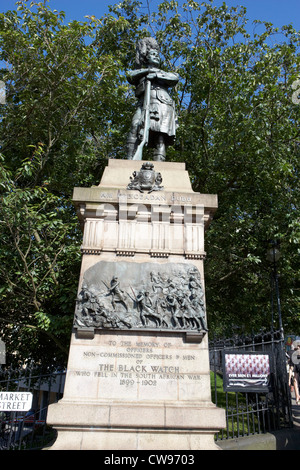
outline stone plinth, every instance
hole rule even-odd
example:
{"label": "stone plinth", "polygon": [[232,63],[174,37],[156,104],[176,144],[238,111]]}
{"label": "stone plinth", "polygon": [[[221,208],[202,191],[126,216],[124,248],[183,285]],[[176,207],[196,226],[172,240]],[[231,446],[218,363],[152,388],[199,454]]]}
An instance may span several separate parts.
{"label": "stone plinth", "polygon": [[215,449],[214,434],[225,426],[225,412],[215,407],[211,400],[204,284],[204,234],[217,207],[217,196],[193,193],[185,164],[154,162],[154,171],[158,174],[159,190],[127,189],[131,175],[140,171],[142,162],[118,160],[110,160],[99,186],[90,188],[75,188],[73,198],[83,230],[82,264],[63,400],[49,407],[48,420],[58,431],[58,437],[52,449],[88,449],[149,450],[153,449],[182,450]]}

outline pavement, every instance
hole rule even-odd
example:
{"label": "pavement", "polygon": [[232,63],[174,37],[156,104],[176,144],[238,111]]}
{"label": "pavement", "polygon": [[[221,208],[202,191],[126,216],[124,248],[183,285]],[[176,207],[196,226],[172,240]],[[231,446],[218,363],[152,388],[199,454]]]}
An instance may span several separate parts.
{"label": "pavement", "polygon": [[299,431],[300,431],[300,404],[296,405],[296,402],[294,396],[292,396],[292,409],[293,423],[295,428]]}
{"label": "pavement", "polygon": [[300,450],[300,404],[297,405],[294,397],[292,393],[292,408],[293,428],[288,429],[279,431],[274,434],[276,438],[276,450]]}

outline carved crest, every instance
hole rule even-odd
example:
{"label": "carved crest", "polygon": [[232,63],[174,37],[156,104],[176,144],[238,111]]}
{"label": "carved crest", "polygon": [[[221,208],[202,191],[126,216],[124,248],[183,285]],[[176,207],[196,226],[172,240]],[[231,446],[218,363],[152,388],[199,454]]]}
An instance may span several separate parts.
{"label": "carved crest", "polygon": [[153,191],[163,190],[163,186],[161,186],[162,180],[161,173],[155,172],[153,163],[149,162],[145,162],[141,167],[140,171],[134,171],[132,177],[130,177],[131,182],[128,184],[127,189],[132,190],[137,190],[141,192],[148,191],[149,194]]}

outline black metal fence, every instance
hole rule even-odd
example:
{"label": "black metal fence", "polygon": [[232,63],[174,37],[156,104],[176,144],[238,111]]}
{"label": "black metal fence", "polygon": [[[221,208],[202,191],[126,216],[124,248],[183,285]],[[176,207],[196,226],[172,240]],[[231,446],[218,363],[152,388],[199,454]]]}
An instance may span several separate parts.
{"label": "black metal fence", "polygon": [[[288,385],[287,364],[284,348],[284,341],[280,331],[256,334],[250,337],[234,337],[230,339],[216,339],[210,342],[209,348],[212,391],[212,400],[217,406],[226,409],[226,427],[217,434],[216,439],[231,439],[288,428],[293,426],[291,407],[291,397]],[[21,450],[32,449],[41,449],[55,439],[55,431],[46,424],[48,405],[62,399],[66,372],[64,368],[48,368],[42,371],[40,367],[32,366],[24,367],[19,369],[0,367],[0,394],[4,397],[5,392],[31,392],[33,397],[30,411],[6,410],[0,408],[0,450],[17,449]],[[266,391],[229,391],[223,389],[224,370],[223,355],[228,351],[234,351],[238,354],[261,352],[269,353],[272,358],[272,364],[270,376],[270,388]]]}
{"label": "black metal fence", "polygon": [[[39,367],[33,366],[30,366],[19,369],[0,367],[0,389],[2,410],[0,408],[0,450],[14,450],[41,449],[55,438],[54,430],[46,424],[47,411],[49,404],[57,402],[62,397],[66,371],[59,368],[43,370]],[[29,392],[32,394],[32,402],[30,410],[24,411],[20,411],[11,404],[10,406],[11,410],[7,410],[7,404],[4,405],[5,399],[14,395],[10,392],[23,392],[22,396]]]}
{"label": "black metal fence", "polygon": [[[269,432],[293,426],[291,407],[291,397],[288,385],[287,362],[284,347],[284,340],[281,331],[263,332],[251,336],[235,337],[228,339],[215,339],[211,341],[209,347],[212,391],[212,401],[219,407],[226,409],[226,429],[221,430],[216,436],[216,440],[231,439]],[[224,354],[229,351],[237,354],[237,358],[243,354],[250,357],[250,353],[266,353],[272,360],[270,371],[268,378],[269,382],[268,387],[260,391],[258,386],[255,391],[246,391],[247,385],[243,391],[230,391],[224,384],[225,375],[224,364]]]}

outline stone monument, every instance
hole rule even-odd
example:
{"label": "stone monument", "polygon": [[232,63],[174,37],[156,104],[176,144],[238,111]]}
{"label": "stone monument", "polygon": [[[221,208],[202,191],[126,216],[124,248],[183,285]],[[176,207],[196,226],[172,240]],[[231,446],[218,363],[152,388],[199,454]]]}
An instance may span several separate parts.
{"label": "stone monument", "polygon": [[[176,119],[173,103],[166,88],[175,84],[179,77],[161,71],[158,67],[156,42],[149,38],[138,45],[138,69],[130,74],[130,81],[136,85],[139,102],[128,140],[127,160],[110,159],[98,187],[74,189],[73,199],[83,231],[82,264],[75,310],[64,395],[58,403],[49,407],[47,421],[58,430],[58,438],[51,449],[84,450],[181,450],[218,449],[214,441],[214,434],[225,426],[225,411],[217,408],[211,401],[210,379],[203,261],[205,257],[204,234],[217,208],[217,195],[194,193],[184,163],[165,162],[165,150],[175,135]],[[145,144],[154,148],[154,162],[141,161]]]}

